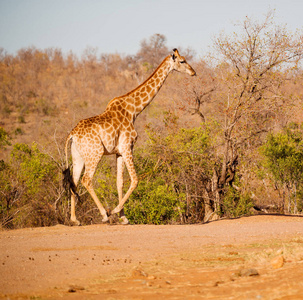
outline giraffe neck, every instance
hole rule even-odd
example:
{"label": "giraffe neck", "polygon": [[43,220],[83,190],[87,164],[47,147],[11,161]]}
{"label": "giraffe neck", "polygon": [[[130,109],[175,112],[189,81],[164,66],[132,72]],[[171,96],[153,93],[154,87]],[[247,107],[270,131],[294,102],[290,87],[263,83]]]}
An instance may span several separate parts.
{"label": "giraffe neck", "polygon": [[120,97],[114,99],[109,103],[108,108],[112,107],[111,103],[113,104],[118,101],[120,102],[126,111],[132,115],[132,119],[135,120],[138,115],[145,109],[157,94],[164,83],[167,77],[171,70],[171,65],[169,61],[170,57],[168,55],[153,73],[151,76],[135,89],[128,93]]}
{"label": "giraffe neck", "polygon": [[149,78],[133,91],[131,93],[130,97],[136,101],[134,101],[135,107],[135,111],[134,118],[136,118],[151,102],[159,91],[163,85],[167,77],[171,70],[171,65],[169,62],[169,56],[163,60],[163,61]]}

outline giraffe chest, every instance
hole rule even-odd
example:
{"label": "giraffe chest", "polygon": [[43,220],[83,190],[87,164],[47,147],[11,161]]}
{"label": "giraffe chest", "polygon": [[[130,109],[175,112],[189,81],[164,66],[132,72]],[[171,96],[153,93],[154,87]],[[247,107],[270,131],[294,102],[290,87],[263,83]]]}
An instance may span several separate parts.
{"label": "giraffe chest", "polygon": [[134,126],[121,126],[118,136],[116,138],[115,147],[114,145],[113,151],[114,153],[121,154],[127,149],[131,149],[133,146],[137,138],[137,133],[133,127]]}

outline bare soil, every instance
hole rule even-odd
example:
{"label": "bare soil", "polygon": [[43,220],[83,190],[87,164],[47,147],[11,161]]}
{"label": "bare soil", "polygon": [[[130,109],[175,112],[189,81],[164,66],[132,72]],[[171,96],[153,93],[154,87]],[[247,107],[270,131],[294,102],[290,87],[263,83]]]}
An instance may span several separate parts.
{"label": "bare soil", "polygon": [[0,299],[7,299],[170,299],[303,299],[303,217],[267,216],[263,215],[211,222],[207,224],[158,226],[150,225],[96,225],[76,227],[59,226],[5,231],[0,231]]}

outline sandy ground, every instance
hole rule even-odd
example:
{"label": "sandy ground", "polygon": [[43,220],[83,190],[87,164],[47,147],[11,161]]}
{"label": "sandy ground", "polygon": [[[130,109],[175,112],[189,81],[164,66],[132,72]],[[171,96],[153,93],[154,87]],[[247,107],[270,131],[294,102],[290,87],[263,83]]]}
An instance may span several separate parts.
{"label": "sandy ground", "polygon": [[41,228],[0,231],[0,299],[7,299],[170,299],[303,299],[303,217],[271,216],[263,215],[236,219],[215,221],[207,224],[158,226],[150,225],[96,225],[76,227],[69,227],[60,225],[48,228]]}

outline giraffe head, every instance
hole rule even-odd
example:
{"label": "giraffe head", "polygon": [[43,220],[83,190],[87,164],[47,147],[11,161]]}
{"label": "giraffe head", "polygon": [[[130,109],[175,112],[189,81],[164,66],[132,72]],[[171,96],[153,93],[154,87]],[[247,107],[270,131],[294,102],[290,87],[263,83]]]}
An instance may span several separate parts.
{"label": "giraffe head", "polygon": [[196,73],[194,69],[187,63],[185,58],[179,54],[178,50],[176,48],[172,51],[175,52],[171,55],[172,69],[183,73],[186,73],[192,76],[196,75]]}

